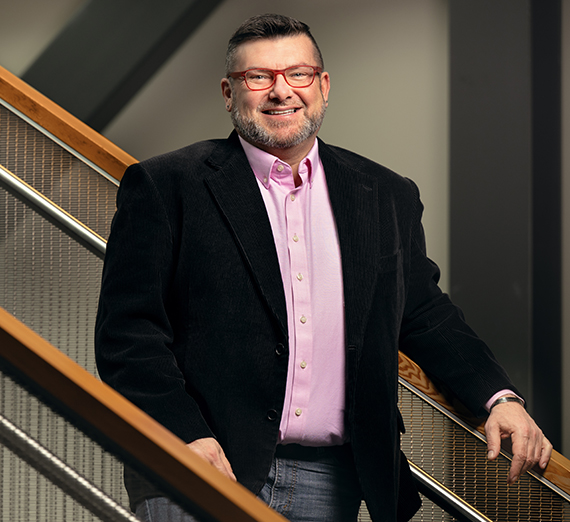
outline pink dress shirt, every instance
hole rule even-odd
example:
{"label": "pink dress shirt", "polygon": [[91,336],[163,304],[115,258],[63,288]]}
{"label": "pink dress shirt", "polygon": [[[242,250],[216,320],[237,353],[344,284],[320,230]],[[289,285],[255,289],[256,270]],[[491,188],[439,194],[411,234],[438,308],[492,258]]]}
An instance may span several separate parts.
{"label": "pink dress shirt", "polygon": [[291,167],[286,163],[240,139],[256,178],[269,216],[279,261],[287,308],[289,343],[289,362],[286,392],[280,429],[280,443],[297,443],[308,446],[326,446],[343,444],[346,440],[344,425],[345,393],[345,341],[343,287],[340,250],[336,226],[329,198],[323,167],[319,157],[317,140],[309,153],[298,166],[302,184],[296,188]]}

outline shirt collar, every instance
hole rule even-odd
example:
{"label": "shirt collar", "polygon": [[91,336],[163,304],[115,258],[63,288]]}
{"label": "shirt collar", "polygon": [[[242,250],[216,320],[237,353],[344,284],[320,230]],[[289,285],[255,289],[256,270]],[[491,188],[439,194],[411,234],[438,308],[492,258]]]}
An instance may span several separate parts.
{"label": "shirt collar", "polygon": [[[254,146],[239,136],[240,141],[244,150],[249,163],[255,175],[264,187],[268,189],[272,182],[285,186],[288,185],[294,189],[294,185],[291,166],[277,157]],[[299,174],[303,182],[309,181],[309,186],[312,186],[313,180],[313,173],[319,161],[318,142],[316,138],[314,144],[306,157],[299,163]]]}

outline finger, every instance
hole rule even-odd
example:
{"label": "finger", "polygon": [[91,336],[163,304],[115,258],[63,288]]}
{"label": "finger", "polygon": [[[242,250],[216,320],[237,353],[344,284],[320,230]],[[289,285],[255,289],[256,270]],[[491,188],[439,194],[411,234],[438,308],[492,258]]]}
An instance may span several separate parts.
{"label": "finger", "polygon": [[523,471],[528,467],[529,461],[528,457],[529,441],[528,437],[513,434],[512,439],[512,453],[513,455],[507,483],[512,484],[518,479]]}
{"label": "finger", "polygon": [[497,458],[499,454],[500,450],[501,441],[500,432],[497,425],[488,421],[485,426],[485,430],[487,439],[488,455],[488,460],[493,460]]}
{"label": "finger", "polygon": [[522,472],[525,472],[533,468],[536,464],[541,462],[542,455],[546,448],[545,446],[550,444],[536,424],[533,423],[533,427],[529,441],[529,454],[526,465],[523,468]]}
{"label": "finger", "polygon": [[227,476],[234,481],[237,481],[236,477],[228,460],[223,452],[222,452],[220,461],[222,464],[223,469],[219,471],[221,471]]}
{"label": "finger", "polygon": [[543,437],[543,443],[541,456],[539,461],[539,465],[541,469],[545,469],[550,459],[552,453],[553,447],[549,440],[545,437]]}
{"label": "finger", "polygon": [[544,450],[544,437],[538,426],[536,436],[534,443],[534,452],[532,456],[532,462],[529,468],[530,469],[540,462],[541,457]]}
{"label": "finger", "polygon": [[219,471],[231,479],[235,481],[236,479],[230,464],[223,450],[217,441],[212,438],[203,438],[192,442],[187,445],[190,449],[213,466]]}
{"label": "finger", "polygon": [[523,456],[517,455],[513,457],[509,471],[509,475],[507,480],[507,484],[511,485],[515,483],[519,478],[526,460]]}
{"label": "finger", "polygon": [[236,479],[230,464],[223,450],[219,444],[216,441],[214,445],[211,449],[211,452],[208,457],[209,462],[219,471],[226,476],[232,480],[236,480]]}
{"label": "finger", "polygon": [[540,443],[536,442],[534,437],[530,436],[527,440],[526,448],[523,451],[521,458],[524,457],[524,460],[519,473],[519,476],[523,474],[527,471],[531,469],[539,460],[542,449]]}
{"label": "finger", "polygon": [[236,480],[233,471],[229,462],[222,448],[217,444],[215,457],[211,463],[221,472],[233,480]]}

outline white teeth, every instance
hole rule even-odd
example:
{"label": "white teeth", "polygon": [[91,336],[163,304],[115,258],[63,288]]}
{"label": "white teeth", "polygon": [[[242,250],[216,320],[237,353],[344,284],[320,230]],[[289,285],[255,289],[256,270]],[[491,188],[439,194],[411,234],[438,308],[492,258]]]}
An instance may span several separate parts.
{"label": "white teeth", "polygon": [[266,111],[267,114],[274,115],[284,115],[291,114],[295,113],[296,109],[291,109],[286,111],[272,110]]}

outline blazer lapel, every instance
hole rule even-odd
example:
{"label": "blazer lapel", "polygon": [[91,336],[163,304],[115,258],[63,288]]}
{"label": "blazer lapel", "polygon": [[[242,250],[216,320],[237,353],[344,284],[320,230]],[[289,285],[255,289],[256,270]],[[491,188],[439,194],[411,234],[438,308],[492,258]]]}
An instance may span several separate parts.
{"label": "blazer lapel", "polygon": [[214,171],[204,179],[206,183],[229,225],[258,286],[282,333],[288,337],[286,305],[278,259],[270,223],[256,180],[241,146],[234,131],[227,141],[221,143],[214,151],[209,159],[210,165],[214,167]]}
{"label": "blazer lapel", "polygon": [[378,182],[376,178],[357,170],[337,157],[324,143],[319,142],[319,150],[325,172],[331,203],[336,221],[342,258],[347,346],[361,346],[364,335],[364,329],[371,310],[378,272],[378,259],[387,253],[382,253],[379,220]]}
{"label": "blazer lapel", "polygon": [[[360,346],[364,335],[364,328],[371,311],[380,259],[395,253],[392,246],[394,238],[381,237],[379,223],[390,221],[390,205],[388,197],[384,202],[379,200],[385,197],[379,187],[377,178],[356,169],[320,141],[319,152],[324,167],[331,203],[337,226],[341,250],[343,273],[347,345]],[[278,259],[268,216],[256,180],[234,131],[228,140],[221,142],[209,158],[213,171],[206,177],[205,181],[232,231],[257,284],[283,334],[288,335],[286,305]]]}

